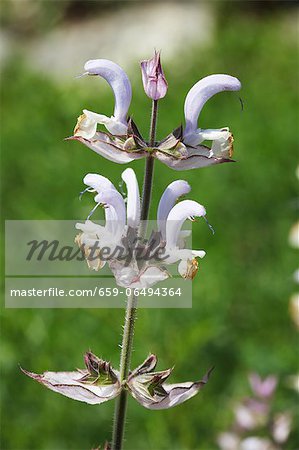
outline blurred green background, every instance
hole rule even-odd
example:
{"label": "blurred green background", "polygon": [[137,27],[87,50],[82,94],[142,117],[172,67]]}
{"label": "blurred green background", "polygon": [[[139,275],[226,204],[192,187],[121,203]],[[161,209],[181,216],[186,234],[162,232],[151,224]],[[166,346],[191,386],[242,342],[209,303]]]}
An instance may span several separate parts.
{"label": "blurred green background", "polygon": [[[132,365],[138,365],[150,351],[158,355],[160,369],[175,365],[174,382],[199,379],[212,364],[216,367],[210,382],[200,395],[176,408],[164,411],[147,411],[130,398],[128,413],[125,448],[145,450],[176,449],[217,449],[216,435],[230,426],[233,416],[233,403],[249,393],[247,378],[248,371],[255,371],[264,376],[273,373],[281,379],[273,410],[288,409],[296,415],[296,393],[287,386],[286,378],[298,370],[298,333],[288,311],[289,298],[296,288],[292,280],[298,254],[288,246],[288,232],[296,219],[296,166],[298,94],[298,56],[296,19],[298,12],[295,3],[279,2],[214,2],[209,12],[214,24],[212,40],[198,46],[196,41],[165,62],[164,69],[169,85],[167,97],[160,102],[158,137],[163,137],[182,122],[184,97],[193,84],[208,73],[228,73],[242,80],[243,112],[236,93],[224,93],[209,100],[200,117],[200,126],[204,128],[230,127],[234,134],[236,163],[186,172],[175,172],[156,162],[151,218],[165,186],[176,178],[186,179],[192,186],[190,197],[206,206],[209,219],[217,233],[213,236],[203,222],[193,225],[194,248],[203,248],[208,252],[193,283],[193,310],[139,310]],[[79,143],[62,141],[71,133],[77,117],[84,108],[111,115],[113,100],[108,85],[95,79],[51,76],[51,66],[45,72],[28,60],[23,49],[32,46],[57,27],[63,30],[69,23],[79,25],[91,17],[123,14],[125,8],[141,8],[139,3],[109,2],[34,2],[33,12],[22,15],[17,7],[24,2],[3,2],[2,23],[5,35],[15,39],[2,66],[1,88],[2,120],[3,218],[8,219],[84,219],[91,208],[92,198],[78,201],[83,176],[89,172],[99,172],[118,184],[124,166],[116,165],[100,157]],[[91,406],[65,398],[43,388],[21,374],[18,365],[39,373],[45,370],[70,370],[83,364],[82,355],[88,348],[117,367],[124,310],[9,310],[2,309],[2,335],[1,352],[2,374],[2,448],[14,450],[90,449],[110,439],[114,403]],[[133,99],[130,111],[143,133],[148,133],[150,102],[143,92],[137,57],[128,70],[133,84]],[[81,47],[73,76],[78,74],[89,55],[89,42],[85,40],[86,57]],[[144,160],[131,165],[142,182]],[[287,448],[293,450],[298,444],[298,434],[293,430]],[[110,53],[100,51],[92,58],[111,58]],[[161,53],[167,57],[168,49],[165,42]],[[123,53],[121,35],[117,44]]]}

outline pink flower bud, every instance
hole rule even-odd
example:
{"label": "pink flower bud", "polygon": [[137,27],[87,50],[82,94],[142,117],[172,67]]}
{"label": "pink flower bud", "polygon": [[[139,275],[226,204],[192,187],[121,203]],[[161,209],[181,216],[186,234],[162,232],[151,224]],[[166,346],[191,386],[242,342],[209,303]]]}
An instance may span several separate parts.
{"label": "pink flower bud", "polygon": [[154,100],[158,100],[164,97],[167,91],[168,85],[163,72],[161,64],[160,56],[160,52],[155,52],[154,57],[148,60],[141,61],[141,65],[142,77],[144,89],[148,97]]}

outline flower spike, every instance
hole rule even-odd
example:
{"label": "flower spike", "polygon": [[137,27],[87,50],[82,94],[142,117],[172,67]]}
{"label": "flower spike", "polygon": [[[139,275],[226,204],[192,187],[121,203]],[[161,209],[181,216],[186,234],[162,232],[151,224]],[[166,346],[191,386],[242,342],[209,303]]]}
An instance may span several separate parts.
{"label": "flower spike", "polygon": [[[232,161],[234,137],[227,126],[220,129],[205,129],[197,128],[198,117],[206,101],[214,95],[223,91],[238,91],[241,87],[241,83],[237,78],[224,74],[210,75],[197,82],[190,90],[186,96],[184,109],[186,126],[177,128],[160,141],[150,147],[138,130],[137,126],[127,115],[132,95],[131,84],[125,72],[116,64],[107,59],[89,60],[85,65],[85,75],[97,75],[103,77],[110,85],[113,90],[115,98],[114,116],[110,117],[84,109],[83,114],[79,116],[73,135],[66,139],[79,141],[97,153],[109,160],[120,164],[125,164],[140,158],[146,158],[149,154],[174,170],[189,170]],[[168,86],[162,69],[159,52],[155,52],[154,57],[141,62],[142,79],[146,94],[155,101],[165,96]],[[103,124],[109,132],[107,133],[97,131],[97,124]],[[205,141],[211,141],[211,146],[200,145]]]}
{"label": "flower spike", "polygon": [[[84,223],[77,223],[75,227],[83,232],[76,237],[76,243],[83,252],[88,265],[92,269],[97,271],[103,267],[107,262],[119,286],[140,289],[149,287],[169,278],[170,274],[166,269],[167,265],[178,263],[178,272],[185,279],[193,279],[198,269],[198,264],[196,258],[203,258],[206,253],[202,250],[194,250],[186,248],[186,239],[189,234],[189,230],[182,230],[182,226],[185,220],[194,216],[205,217],[205,208],[195,201],[185,200],[175,204],[179,197],[190,192],[190,185],[185,180],[176,180],[167,187],[162,196],[159,204],[157,216],[157,229],[152,231],[152,235],[147,242],[141,243],[138,239],[138,229],[140,222],[140,196],[137,178],[133,169],[129,168],[122,173],[122,180],[126,183],[127,191],[127,198],[126,203],[122,196],[108,178],[94,173],[88,174],[84,177],[84,183],[88,186],[87,191],[96,194],[94,198],[96,205],[88,216],[88,220],[99,206],[104,206],[105,218],[105,226],[98,225],[89,220]],[[111,250],[105,253],[105,259],[100,251],[105,247]],[[161,258],[156,256],[162,251]]]}

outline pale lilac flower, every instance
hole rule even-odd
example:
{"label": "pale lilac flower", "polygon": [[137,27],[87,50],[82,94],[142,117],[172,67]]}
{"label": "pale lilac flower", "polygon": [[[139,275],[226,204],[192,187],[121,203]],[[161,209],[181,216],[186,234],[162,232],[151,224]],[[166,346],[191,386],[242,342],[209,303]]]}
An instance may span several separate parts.
{"label": "pale lilac flower", "polygon": [[[181,143],[186,147],[186,156],[180,162],[173,158],[168,161],[164,160],[165,164],[174,169],[179,170],[193,169],[219,163],[232,161],[231,158],[233,154],[233,136],[227,127],[219,129],[204,129],[198,128],[197,124],[199,115],[204,105],[211,97],[220,92],[225,91],[236,91],[241,89],[241,82],[236,78],[228,75],[219,74],[208,76],[200,80],[191,88],[186,97],[184,108],[186,125],[182,135]],[[199,145],[204,141],[211,141],[211,149],[204,145]]]}
{"label": "pale lilac flower", "polygon": [[[233,145],[233,136],[227,127],[219,129],[202,129],[197,127],[198,117],[206,101],[214,95],[222,91],[235,91],[241,89],[241,84],[237,78],[227,75],[210,75],[197,82],[187,94],[185,102],[185,128],[179,127],[163,139],[152,146],[143,138],[134,122],[128,116],[128,112],[132,94],[130,81],[124,71],[116,64],[108,60],[100,59],[88,61],[84,66],[86,75],[101,76],[109,83],[114,93],[115,101],[114,114],[110,117],[92,112],[86,109],[79,118],[72,137],[67,139],[78,140],[97,153],[111,161],[123,164],[151,155],[168,166],[176,170],[183,170],[199,168],[211,165],[232,161]],[[142,73],[147,93],[153,98],[160,98],[166,94],[167,85],[160,64],[158,52],[153,59],[142,63]],[[98,124],[106,127],[106,131],[97,131]],[[211,141],[211,147],[204,146],[202,141]]]}
{"label": "pale lilac flower", "polygon": [[273,444],[269,439],[252,436],[253,437],[248,437],[244,439],[240,442],[239,450],[277,450],[275,446]]}
{"label": "pale lilac flower", "polygon": [[249,376],[249,380],[251,388],[254,394],[261,398],[267,398],[271,397],[275,390],[277,386],[278,381],[276,376],[272,375],[267,376],[264,380],[256,373],[251,373]]}
{"label": "pale lilac flower", "polygon": [[160,52],[155,52],[154,57],[148,60],[141,61],[141,66],[142,78],[144,89],[148,97],[154,100],[158,100],[162,98],[166,95],[168,86],[161,64],[160,56]]}
{"label": "pale lilac flower", "polygon": [[[94,193],[96,205],[85,223],[77,223],[75,227],[83,232],[75,238],[77,243],[83,251],[90,269],[100,270],[107,262],[119,286],[141,289],[167,279],[170,275],[165,266],[178,263],[178,271],[184,279],[193,279],[198,269],[197,258],[203,258],[206,253],[202,250],[193,250],[185,248],[186,231],[182,230],[184,222],[189,218],[205,216],[206,212],[204,207],[195,201],[185,200],[175,204],[179,198],[190,191],[190,186],[186,181],[176,180],[167,187],[162,196],[158,207],[157,220],[157,230],[153,232],[147,244],[152,248],[152,257],[144,260],[138,260],[134,251],[139,252],[143,248],[141,243],[137,241],[140,222],[140,197],[137,179],[133,170],[129,168],[122,173],[122,178],[127,188],[127,202],[108,179],[100,175],[94,174],[89,174],[84,177],[84,182],[87,186],[86,191]],[[105,226],[98,225],[89,220],[92,214],[99,206],[103,206],[105,215]],[[101,250],[104,246],[110,253],[105,253],[106,260],[101,259]],[[131,257],[129,264],[123,256],[127,254],[129,249]],[[156,258],[157,251],[163,251],[163,259]],[[137,243],[136,248],[133,243]]]}
{"label": "pale lilac flower", "polygon": [[269,404],[250,398],[245,400],[239,404],[235,407],[235,411],[236,422],[238,426],[246,430],[250,430],[255,428],[259,426],[262,426],[266,424],[269,411]]}
{"label": "pale lilac flower", "polygon": [[272,434],[274,439],[277,443],[282,444],[287,441],[288,438],[291,430],[292,421],[292,417],[290,413],[286,412],[278,414],[274,417],[274,422],[272,428]]}
{"label": "pale lilac flower", "polygon": [[217,442],[221,450],[239,450],[239,447],[240,439],[238,435],[232,432],[222,432],[224,433],[220,433],[217,439]]}
{"label": "pale lilac flower", "polygon": [[103,124],[111,134],[122,135],[126,134],[128,125],[127,120],[127,115],[132,96],[132,91],[130,82],[126,74],[118,65],[111,61],[102,59],[87,61],[84,67],[86,75],[96,76],[100,76],[106,80],[113,90],[115,101],[114,114],[110,118],[104,115],[95,113],[87,110],[83,110],[85,117],[81,118],[77,126],[81,131],[81,136],[88,139],[94,136],[97,124]]}
{"label": "pale lilac flower", "polygon": [[[271,375],[262,380],[260,376],[254,373],[249,375],[249,380],[255,397],[250,398],[246,398],[235,406],[235,421],[230,430],[218,435],[217,441],[221,450],[281,450],[281,444],[285,444],[290,434],[292,423],[292,414],[287,411],[279,413],[273,416],[271,409],[271,400],[277,385],[277,377]],[[255,435],[249,435],[250,432]]]}
{"label": "pale lilac flower", "polygon": [[[99,358],[89,351],[84,356],[86,369],[69,372],[45,372],[39,375],[22,369],[25,374],[32,378],[51,390],[70,398],[90,404],[100,404],[106,401],[113,399],[119,395],[122,389],[118,371],[112,368],[110,363]],[[167,384],[166,380],[170,375],[173,369],[170,369],[158,372],[154,372],[157,362],[157,357],[152,354],[138,367],[130,373],[128,379],[123,381],[124,386],[128,389],[132,396],[144,407],[150,409],[168,409],[182,403],[196,395],[204,386],[207,382],[211,372],[210,369],[201,381],[172,384]]]}

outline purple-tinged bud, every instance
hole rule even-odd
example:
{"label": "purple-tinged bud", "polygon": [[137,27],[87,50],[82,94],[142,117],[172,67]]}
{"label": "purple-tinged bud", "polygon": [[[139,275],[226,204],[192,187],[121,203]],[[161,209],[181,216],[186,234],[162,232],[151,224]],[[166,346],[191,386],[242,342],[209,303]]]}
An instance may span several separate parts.
{"label": "purple-tinged bud", "polygon": [[160,52],[155,52],[153,58],[141,62],[142,79],[145,92],[147,96],[153,100],[158,100],[164,97],[167,93],[168,85],[163,72],[161,64],[160,56]]}

